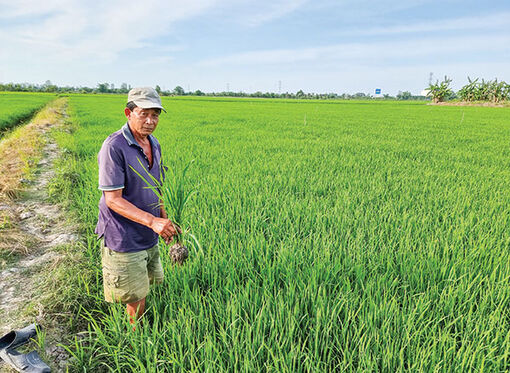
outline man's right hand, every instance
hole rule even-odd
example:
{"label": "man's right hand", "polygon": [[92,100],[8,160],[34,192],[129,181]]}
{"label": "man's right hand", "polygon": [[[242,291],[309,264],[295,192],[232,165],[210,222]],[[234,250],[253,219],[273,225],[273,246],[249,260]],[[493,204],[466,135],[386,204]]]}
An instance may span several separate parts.
{"label": "man's right hand", "polygon": [[168,219],[155,217],[152,220],[150,227],[153,231],[159,234],[164,240],[168,245],[172,241],[174,236],[176,236],[182,232],[180,228]]}
{"label": "man's right hand", "polygon": [[121,215],[131,220],[151,228],[155,232],[159,234],[164,239],[167,244],[172,241],[175,235],[182,233],[181,229],[171,221],[169,219],[157,217],[147,212],[140,209],[122,197],[122,189],[110,191],[104,191],[106,205],[111,209]]}

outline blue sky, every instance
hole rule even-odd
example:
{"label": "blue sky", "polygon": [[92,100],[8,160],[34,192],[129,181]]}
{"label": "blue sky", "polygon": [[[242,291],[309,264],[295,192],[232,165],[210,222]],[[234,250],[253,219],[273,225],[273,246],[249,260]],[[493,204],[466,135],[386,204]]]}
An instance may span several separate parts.
{"label": "blue sky", "polygon": [[431,71],[435,81],[447,75],[453,79],[453,86],[456,90],[467,82],[467,76],[510,81],[510,1],[445,0],[441,1],[409,0],[405,1],[283,0],[120,1],[36,0],[0,1],[0,82],[20,82],[43,83],[47,80],[59,85],[94,86],[103,81],[119,86],[124,82],[133,86],[158,84],[164,89],[172,89],[179,84],[186,90],[220,91],[227,90],[251,92],[258,91],[283,91],[372,93],[376,88],[393,95],[402,89],[417,93],[427,86]]}

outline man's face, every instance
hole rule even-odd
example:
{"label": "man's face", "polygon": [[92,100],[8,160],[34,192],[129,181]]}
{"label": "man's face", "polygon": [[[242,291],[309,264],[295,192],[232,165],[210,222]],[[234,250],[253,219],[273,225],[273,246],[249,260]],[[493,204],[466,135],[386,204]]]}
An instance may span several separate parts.
{"label": "man's face", "polygon": [[159,119],[160,110],[151,108],[149,109],[145,109],[137,107],[132,111],[127,108],[125,110],[125,114],[128,119],[129,124],[132,131],[136,132],[140,136],[145,137],[151,134],[155,129],[158,123]]}

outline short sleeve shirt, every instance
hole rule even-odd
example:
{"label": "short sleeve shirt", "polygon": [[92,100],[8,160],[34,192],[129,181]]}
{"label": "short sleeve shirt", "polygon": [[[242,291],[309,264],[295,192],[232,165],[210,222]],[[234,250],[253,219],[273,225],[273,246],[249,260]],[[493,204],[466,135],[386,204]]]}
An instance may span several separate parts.
{"label": "short sleeve shirt", "polygon": [[97,225],[95,231],[99,238],[104,237],[106,247],[119,252],[132,252],[144,250],[155,246],[158,241],[158,236],[152,229],[124,217],[109,208],[106,204],[103,192],[122,189],[122,197],[137,207],[158,217],[160,216],[159,198],[133,170],[133,168],[154,186],[148,172],[160,182],[163,177],[163,167],[161,163],[161,146],[154,136],[150,135],[149,138],[152,149],[153,163],[152,168],[149,167],[149,161],[140,145],[136,142],[127,122],[121,129],[108,137],[104,142],[98,155],[99,173],[99,189],[103,191],[99,204],[99,213]]}

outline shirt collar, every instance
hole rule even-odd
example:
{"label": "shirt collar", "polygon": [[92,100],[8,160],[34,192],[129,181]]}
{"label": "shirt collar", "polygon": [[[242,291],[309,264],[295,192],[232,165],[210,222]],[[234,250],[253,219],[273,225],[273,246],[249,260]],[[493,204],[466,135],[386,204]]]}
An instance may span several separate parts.
{"label": "shirt collar", "polygon": [[[129,126],[128,122],[126,122],[124,126],[123,126],[121,130],[124,137],[130,146],[133,145],[140,147],[138,143],[135,139]],[[154,144],[153,140],[153,136],[152,134],[148,136],[152,146]]]}

